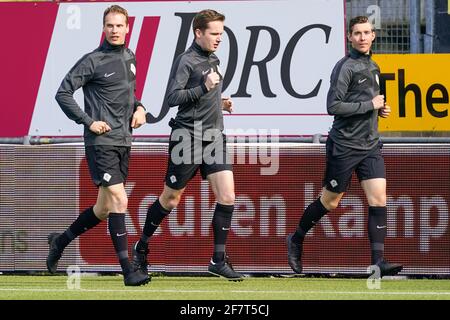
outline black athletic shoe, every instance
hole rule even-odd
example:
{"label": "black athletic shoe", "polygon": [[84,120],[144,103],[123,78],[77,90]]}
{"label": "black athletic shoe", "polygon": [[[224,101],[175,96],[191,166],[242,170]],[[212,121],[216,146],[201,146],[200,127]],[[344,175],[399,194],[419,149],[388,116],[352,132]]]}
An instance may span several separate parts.
{"label": "black athletic shoe", "polygon": [[378,266],[380,270],[380,275],[381,277],[386,276],[391,276],[395,275],[401,271],[403,267],[402,265],[395,263],[390,263],[385,260],[382,260],[375,265]]}
{"label": "black athletic shoe", "polygon": [[301,259],[302,253],[302,244],[297,244],[293,242],[292,243],[292,238],[293,234],[288,234],[287,239],[286,237],[287,246],[288,258],[288,262],[290,266],[295,273],[302,273],[302,263]]}
{"label": "black athletic shoe", "polygon": [[144,285],[151,281],[151,279],[147,274],[143,272],[139,269],[138,269],[134,271],[126,275],[126,277],[124,274],[124,282],[125,286],[137,286]]}
{"label": "black athletic shoe", "polygon": [[211,260],[208,267],[208,272],[214,275],[225,278],[230,281],[242,281],[244,277],[243,276],[242,274],[236,272],[228,261],[228,257],[225,257],[227,258],[223,261],[215,263]]}
{"label": "black athletic shoe", "polygon": [[48,271],[53,274],[56,273],[59,259],[60,259],[63,251],[58,248],[56,244],[56,239],[61,235],[58,233],[52,233],[47,236],[49,247],[49,253],[46,260],[46,263]]}
{"label": "black athletic shoe", "polygon": [[148,265],[147,258],[149,251],[148,247],[144,250],[136,250],[138,241],[133,245],[132,250],[132,263],[134,267],[139,269],[146,274],[148,274]]}

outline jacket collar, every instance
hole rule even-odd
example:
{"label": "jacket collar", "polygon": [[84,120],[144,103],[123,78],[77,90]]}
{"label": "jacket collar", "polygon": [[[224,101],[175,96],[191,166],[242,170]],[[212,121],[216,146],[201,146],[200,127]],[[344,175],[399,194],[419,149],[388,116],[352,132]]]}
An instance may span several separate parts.
{"label": "jacket collar", "polygon": [[100,47],[103,50],[117,52],[122,51],[125,47],[125,43],[121,45],[113,45],[109,43],[105,38],[103,41],[103,42]]}
{"label": "jacket collar", "polygon": [[355,59],[362,58],[370,59],[372,55],[372,50],[370,50],[368,54],[365,54],[360,52],[352,47],[350,50],[349,55],[351,57]]}
{"label": "jacket collar", "polygon": [[203,56],[207,57],[211,55],[211,52],[206,51],[201,48],[201,46],[196,43],[195,40],[194,40],[191,47],[192,47],[193,50],[199,54]]}

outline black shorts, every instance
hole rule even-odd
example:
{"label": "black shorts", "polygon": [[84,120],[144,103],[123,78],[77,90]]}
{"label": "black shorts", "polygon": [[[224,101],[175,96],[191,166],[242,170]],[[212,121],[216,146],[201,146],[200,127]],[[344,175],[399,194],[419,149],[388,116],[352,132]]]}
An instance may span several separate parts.
{"label": "black shorts", "polygon": [[355,171],[360,182],[366,180],[376,178],[385,178],[386,176],[384,160],[381,153],[382,143],[380,142],[371,150],[359,150],[347,147],[337,144],[329,137],[326,142],[326,163],[325,176],[323,181],[323,185],[328,190],[332,192],[339,193],[345,192],[349,188],[353,172]]}
{"label": "black shorts", "polygon": [[85,149],[86,157],[91,177],[95,185],[107,187],[116,184],[125,183],[128,175],[129,158],[131,147],[123,146],[93,145],[95,146],[86,146]]}
{"label": "black shorts", "polygon": [[173,130],[169,144],[169,156],[167,170],[165,180],[166,185],[173,189],[179,190],[184,188],[187,184],[196,174],[199,169],[204,180],[209,175],[213,173],[227,170],[232,171],[232,163],[227,152],[226,142],[226,138],[221,132],[219,139],[212,141],[207,141],[195,140],[192,138],[179,141],[172,141]]}

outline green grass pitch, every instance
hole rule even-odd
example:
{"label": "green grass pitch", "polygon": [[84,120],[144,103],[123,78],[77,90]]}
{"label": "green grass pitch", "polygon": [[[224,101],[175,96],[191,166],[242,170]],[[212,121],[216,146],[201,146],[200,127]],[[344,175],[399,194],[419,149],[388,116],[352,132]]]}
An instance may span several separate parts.
{"label": "green grass pitch", "polygon": [[[231,282],[215,277],[201,277],[155,276],[148,285],[139,287],[124,287],[122,276],[80,276],[79,288],[68,289],[68,277],[63,275],[52,276],[40,275],[0,275],[0,300],[75,300],[112,300],[116,299],[125,300],[307,300],[311,299],[318,300],[387,300],[391,299],[400,300],[450,300],[450,280],[446,279],[433,280],[429,279],[397,279],[381,280],[379,289],[369,289],[366,279],[332,278],[296,277],[289,278],[271,277],[250,277],[241,282]],[[73,288],[75,282],[69,283]]]}

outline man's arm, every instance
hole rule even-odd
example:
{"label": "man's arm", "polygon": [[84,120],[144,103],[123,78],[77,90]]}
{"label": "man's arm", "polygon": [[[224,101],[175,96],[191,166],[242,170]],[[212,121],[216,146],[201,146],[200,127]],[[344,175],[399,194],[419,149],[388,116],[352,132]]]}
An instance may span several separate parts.
{"label": "man's arm", "polygon": [[209,92],[204,82],[200,85],[192,88],[186,88],[187,83],[190,77],[192,71],[190,67],[182,58],[181,60],[174,64],[174,68],[171,73],[171,76],[169,82],[167,96],[167,101],[170,107],[177,106],[186,103],[198,101],[200,97]]}
{"label": "man's arm", "polygon": [[352,73],[349,69],[344,66],[340,68],[338,67],[334,69],[331,78],[330,88],[327,97],[327,108],[328,114],[333,115],[337,115],[345,117],[359,114],[363,114],[368,112],[374,110],[374,106],[372,101],[356,102],[343,102],[344,98],[346,95],[351,82]]}
{"label": "man's arm", "polygon": [[64,78],[56,94],[55,98],[61,108],[68,118],[79,124],[83,124],[89,128],[94,121],[94,120],[80,108],[73,96],[74,92],[88,82],[92,77],[94,73],[94,65],[93,60],[85,56],[80,59]]}

